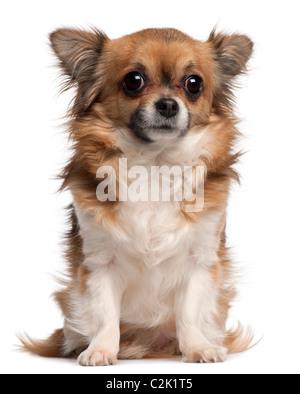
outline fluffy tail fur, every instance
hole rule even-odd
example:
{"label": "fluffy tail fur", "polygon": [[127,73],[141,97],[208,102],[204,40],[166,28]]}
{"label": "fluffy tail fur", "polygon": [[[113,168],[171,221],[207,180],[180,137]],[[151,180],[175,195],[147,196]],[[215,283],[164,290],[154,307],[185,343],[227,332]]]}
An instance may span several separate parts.
{"label": "fluffy tail fur", "polygon": [[245,330],[241,325],[240,322],[235,329],[231,329],[227,331],[226,336],[224,343],[224,347],[228,349],[228,353],[231,354],[240,353],[248,350],[255,346],[258,343],[253,343],[254,336],[252,332],[249,328]]}
{"label": "fluffy tail fur", "polygon": [[[34,340],[27,336],[23,337],[19,337],[21,344],[21,349],[43,357],[77,357],[82,350],[82,347],[67,355],[63,353],[65,339],[63,329],[57,329],[47,340]],[[130,341],[121,339],[120,350],[118,357],[120,359],[131,359],[154,358],[169,358],[181,356],[180,354],[177,341],[173,341],[168,347],[158,351],[153,350],[149,346],[139,343],[137,339]],[[253,344],[253,335],[250,329],[244,330],[240,323],[236,328],[227,331],[225,340],[223,346],[228,349],[228,353],[231,354],[243,352],[248,350],[255,346],[258,342]]]}
{"label": "fluffy tail fur", "polygon": [[44,357],[63,357],[63,352],[62,352],[64,344],[65,339],[63,329],[57,329],[47,340],[34,340],[26,335],[24,337],[20,336],[18,337],[21,343],[20,349]]}

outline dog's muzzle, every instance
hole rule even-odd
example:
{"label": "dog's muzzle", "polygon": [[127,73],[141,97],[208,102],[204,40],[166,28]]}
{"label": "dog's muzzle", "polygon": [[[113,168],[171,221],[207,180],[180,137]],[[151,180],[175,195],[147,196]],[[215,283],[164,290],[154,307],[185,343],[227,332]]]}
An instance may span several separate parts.
{"label": "dog's muzzle", "polygon": [[188,131],[190,124],[190,115],[186,106],[179,98],[175,98],[163,97],[153,103],[149,104],[138,109],[131,117],[130,127],[136,136],[146,142],[151,143],[164,139],[170,139],[184,136]]}

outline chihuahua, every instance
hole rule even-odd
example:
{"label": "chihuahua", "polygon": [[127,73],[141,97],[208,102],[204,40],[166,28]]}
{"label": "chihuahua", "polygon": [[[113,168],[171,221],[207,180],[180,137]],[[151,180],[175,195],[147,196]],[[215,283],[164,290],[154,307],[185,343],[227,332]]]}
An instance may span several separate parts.
{"label": "chihuahua", "polygon": [[[233,90],[236,78],[247,70],[247,63],[253,51],[253,42],[245,35],[212,32],[206,41],[198,41],[175,29],[148,29],[113,40],[97,29],[87,31],[63,28],[50,34],[50,41],[66,81],[65,88],[75,87],[75,96],[68,114],[68,128],[74,153],[61,174],[63,188],[71,191],[73,202],[69,208],[70,230],[66,238],[67,275],[55,297],[64,315],[64,328],[55,331],[47,340],[37,341],[25,336],[21,340],[26,350],[45,357],[77,357],[81,366],[112,365],[119,359],[134,359],[157,357],[183,357],[184,362],[223,362],[228,354],[248,350],[252,341],[252,333],[239,325],[228,328],[228,313],[235,294],[235,276],[225,235],[226,211],[231,183],[240,179],[234,167],[240,155],[235,146],[239,133],[233,107]],[[156,171],[162,176],[162,168],[170,170],[170,199],[149,198],[149,176]],[[181,193],[182,198],[176,198],[183,187],[181,181],[189,167],[191,191]],[[193,205],[200,182],[204,190],[200,209]],[[124,183],[134,189],[138,198],[124,198]],[[202,177],[196,177],[199,166],[202,170]],[[124,174],[124,162],[130,170]],[[176,175],[174,168],[183,171]],[[137,168],[142,168],[137,178]]]}

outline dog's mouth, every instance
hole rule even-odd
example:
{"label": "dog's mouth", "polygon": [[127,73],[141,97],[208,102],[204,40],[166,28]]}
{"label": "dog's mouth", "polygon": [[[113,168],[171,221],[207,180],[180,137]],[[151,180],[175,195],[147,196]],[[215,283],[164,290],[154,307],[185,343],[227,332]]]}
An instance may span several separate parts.
{"label": "dog's mouth", "polygon": [[172,139],[177,138],[183,136],[188,132],[188,127],[182,130],[177,127],[173,127],[169,125],[157,125],[155,124],[144,127],[142,125],[135,122],[132,122],[130,127],[136,137],[137,137],[145,142],[152,143],[162,140]]}
{"label": "dog's mouth", "polygon": [[170,132],[170,133],[175,131],[176,129],[176,127],[173,127],[169,125],[152,125],[148,128],[154,131],[161,132]]}

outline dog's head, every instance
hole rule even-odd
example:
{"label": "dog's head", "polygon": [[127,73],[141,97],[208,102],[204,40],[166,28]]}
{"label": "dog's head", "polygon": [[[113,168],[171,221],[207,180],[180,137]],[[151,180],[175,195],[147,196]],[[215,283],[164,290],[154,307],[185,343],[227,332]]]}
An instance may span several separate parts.
{"label": "dog's head", "polygon": [[253,44],[247,36],[235,34],[227,35],[212,33],[206,42],[197,41],[174,29],[148,29],[112,41],[102,32],[95,30],[89,32],[73,29],[59,29],[50,35],[52,46],[61,63],[62,68],[67,75],[71,84],[77,84],[77,93],[73,108],[73,115],[77,116],[89,112],[95,103],[100,103],[107,116],[116,126],[126,128],[140,140],[149,143],[158,141],[179,138],[187,133],[195,126],[207,125],[211,114],[224,112],[230,107],[232,82],[234,78],[245,71],[247,62],[252,52]]}

